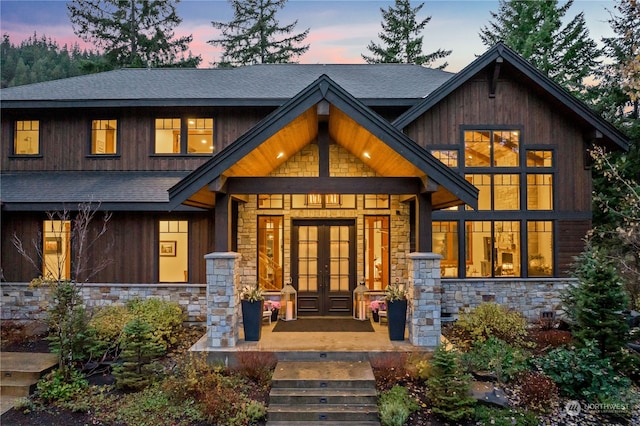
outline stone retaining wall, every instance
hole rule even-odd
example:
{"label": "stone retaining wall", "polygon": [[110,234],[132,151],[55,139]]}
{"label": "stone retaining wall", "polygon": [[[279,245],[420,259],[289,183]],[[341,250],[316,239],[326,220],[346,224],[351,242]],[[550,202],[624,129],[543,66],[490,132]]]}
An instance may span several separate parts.
{"label": "stone retaining wall", "polygon": [[[540,310],[554,310],[559,315],[561,302],[560,293],[576,280],[569,279],[552,279],[527,280],[521,279],[491,280],[475,279],[467,280],[445,279],[441,281],[442,292],[441,307],[443,316],[457,317],[460,312],[468,311],[483,302],[495,302],[520,311],[530,320],[538,320]],[[189,322],[198,322],[205,323],[207,317],[206,284],[92,284],[83,285],[83,294],[89,308],[117,303],[122,303],[135,298],[158,298],[177,302],[184,307]],[[31,289],[28,283],[5,283],[0,283],[1,295],[1,319],[45,319],[46,289],[41,288]]]}
{"label": "stone retaining wall", "polygon": [[[114,304],[123,304],[127,301],[137,298],[143,299],[156,298],[179,303],[183,308],[189,322],[205,322],[207,314],[206,293],[206,284],[105,284],[91,283],[82,285],[82,294],[88,309]],[[47,288],[30,288],[28,283],[8,283],[4,282],[0,284],[1,295],[1,319],[28,320],[42,320],[46,318],[47,296],[48,292]]]}
{"label": "stone retaining wall", "polygon": [[560,279],[556,278],[540,279],[519,279],[515,278],[494,280],[474,279],[463,280],[451,279],[442,279],[442,315],[451,316],[457,318],[460,312],[467,312],[483,302],[494,302],[508,307],[520,312],[528,319],[532,321],[538,320],[540,311],[555,311],[557,315],[561,314],[561,294],[567,287],[577,281],[573,279]]}

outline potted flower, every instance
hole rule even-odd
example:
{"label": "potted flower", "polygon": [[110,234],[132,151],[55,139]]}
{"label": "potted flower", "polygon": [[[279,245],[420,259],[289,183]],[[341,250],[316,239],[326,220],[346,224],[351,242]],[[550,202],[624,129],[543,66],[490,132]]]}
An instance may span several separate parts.
{"label": "potted flower", "polygon": [[390,340],[404,340],[405,329],[406,325],[407,301],[407,292],[405,288],[400,286],[396,279],[396,283],[388,285],[385,291],[385,300],[387,304],[387,309],[388,329]]}
{"label": "potted flower", "polygon": [[271,312],[271,321],[277,321],[279,312],[279,310],[281,306],[280,302],[268,300],[265,304],[266,306],[266,310],[270,310]]}
{"label": "potted flower", "polygon": [[379,311],[382,310],[386,310],[386,306],[384,301],[380,300],[373,300],[370,304],[370,308],[375,322],[379,322]]}
{"label": "potted flower", "polygon": [[245,341],[260,341],[262,325],[263,299],[262,292],[257,284],[254,286],[244,286],[241,292],[241,303]]}

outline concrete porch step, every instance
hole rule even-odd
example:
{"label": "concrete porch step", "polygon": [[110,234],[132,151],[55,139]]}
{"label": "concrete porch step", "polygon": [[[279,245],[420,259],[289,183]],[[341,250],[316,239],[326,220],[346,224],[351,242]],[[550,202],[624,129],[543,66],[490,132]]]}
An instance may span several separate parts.
{"label": "concrete porch step", "polygon": [[299,424],[303,422],[307,425],[321,424],[342,425],[379,425],[379,420],[375,382],[372,369],[367,357],[363,357],[359,360],[323,361],[319,360],[309,361],[279,361],[273,374],[268,411],[268,422],[270,426]]}
{"label": "concrete porch step", "polygon": [[367,388],[357,389],[359,388],[341,389],[315,388],[302,389],[304,388],[276,388],[271,390],[270,397],[270,404],[276,404],[280,405],[287,404],[369,404],[376,405],[377,401],[377,394],[375,389]]}
{"label": "concrete porch step", "polygon": [[35,389],[35,385],[40,378],[57,366],[58,359],[57,355],[48,353],[0,352],[0,394],[2,401],[2,413],[12,408],[14,398],[27,396]]}
{"label": "concrete porch step", "polygon": [[322,404],[304,404],[302,405],[287,405],[269,406],[268,415],[268,424],[272,426],[272,422],[285,421],[310,422],[310,421],[329,422],[343,422],[347,421],[360,423],[364,422],[378,422],[378,410],[376,405],[363,405],[341,404],[334,405]]}

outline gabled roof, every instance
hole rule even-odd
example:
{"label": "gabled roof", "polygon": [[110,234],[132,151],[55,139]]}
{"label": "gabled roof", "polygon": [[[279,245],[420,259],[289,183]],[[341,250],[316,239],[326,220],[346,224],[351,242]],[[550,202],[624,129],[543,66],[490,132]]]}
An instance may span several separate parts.
{"label": "gabled roof", "polygon": [[[60,210],[66,208],[74,209],[80,202],[101,202],[101,208],[106,210],[147,211],[167,211],[168,189],[186,176],[189,172],[145,172],[123,171],[112,172],[82,171],[52,171],[50,172],[15,172],[3,173],[0,182],[0,196],[3,209],[20,211],[31,210],[41,211],[46,210]],[[180,209],[194,210],[186,207]]]}
{"label": "gabled roof", "polygon": [[476,207],[477,203],[478,190],[455,171],[446,166],[392,125],[366,106],[326,75],[323,75],[247,132],[237,140],[225,148],[169,190],[170,205],[175,208],[206,186],[222,177],[223,173],[258,147],[295,119],[304,114],[322,101],[326,101],[333,107],[337,108],[359,126],[363,127],[372,135],[423,173],[428,180],[440,185],[438,191],[446,192],[460,202]]}
{"label": "gabled roof", "polygon": [[327,74],[354,96],[369,105],[413,105],[452,77],[453,73],[407,64],[337,64],[319,65],[297,64],[269,64],[226,69],[125,69],[3,89],[0,92],[0,105],[4,108],[29,108],[135,106],[230,106],[281,105],[309,85],[321,75]]}
{"label": "gabled roof", "polygon": [[517,53],[501,42],[494,46],[438,88],[430,93],[425,99],[408,110],[392,122],[398,129],[403,129],[427,111],[480,72],[484,71],[500,59],[507,63],[521,75],[523,81],[539,90],[545,95],[558,102],[586,126],[590,127],[600,132],[610,141],[612,146],[624,150],[628,150],[628,139],[612,125],[597,114],[587,106],[554,81],[546,76]]}

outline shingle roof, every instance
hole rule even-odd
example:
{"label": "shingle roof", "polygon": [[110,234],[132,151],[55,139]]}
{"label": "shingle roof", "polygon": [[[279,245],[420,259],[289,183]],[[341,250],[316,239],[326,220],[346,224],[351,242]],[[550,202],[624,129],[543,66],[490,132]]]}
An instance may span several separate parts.
{"label": "shingle roof", "polygon": [[125,69],[3,89],[0,94],[3,107],[12,106],[18,102],[48,102],[47,107],[53,102],[63,103],[67,106],[76,102],[83,106],[92,101],[136,101],[140,104],[153,101],[201,100],[211,104],[243,101],[288,100],[325,73],[357,99],[407,99],[416,100],[426,96],[454,75],[448,72],[407,64],[337,64],[319,65],[297,64],[270,64],[227,69]]}
{"label": "shingle roof", "polygon": [[[128,210],[141,210],[147,208],[153,210],[165,210],[169,199],[167,190],[186,176],[189,172],[137,172],[129,171],[107,172],[67,172],[54,171],[50,172],[25,172],[3,173],[0,182],[0,199],[4,208],[11,209],[11,205],[39,204],[55,207],[64,203],[69,209],[82,202],[101,202],[104,208],[112,209],[120,205]],[[142,204],[147,206],[136,208],[131,204]]]}

